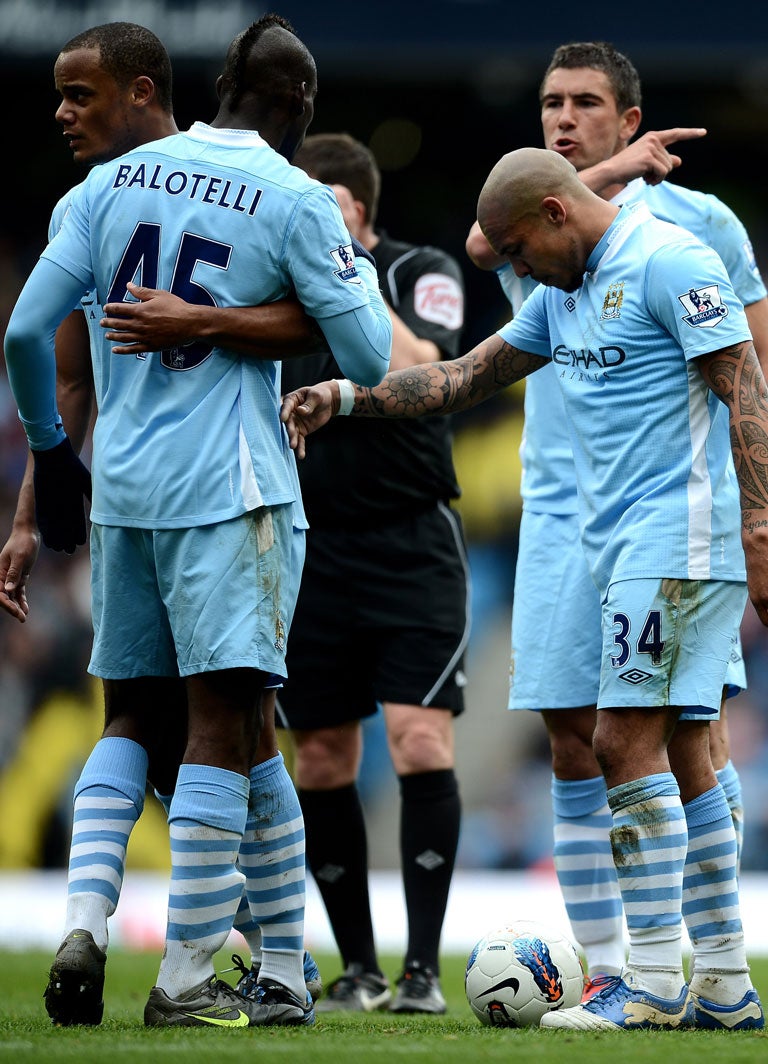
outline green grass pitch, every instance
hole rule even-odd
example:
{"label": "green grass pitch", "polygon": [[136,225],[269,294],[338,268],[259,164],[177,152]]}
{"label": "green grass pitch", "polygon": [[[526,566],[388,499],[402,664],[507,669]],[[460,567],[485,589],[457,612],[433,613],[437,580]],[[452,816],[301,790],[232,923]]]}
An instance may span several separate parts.
{"label": "green grass pitch", "polygon": [[[471,1015],[463,991],[464,957],[450,956],[443,959],[442,984],[449,1005],[445,1017],[374,1014],[320,1015],[314,1028],[229,1030],[188,1029],[148,1030],[142,1024],[143,1008],[160,960],[155,954],[120,952],[110,951],[105,990],[105,1019],[99,1028],[52,1028],[41,999],[52,955],[40,953],[0,953],[0,1062],[35,1061],[39,1064],[66,1061],[76,1064],[209,1064],[300,1062],[304,1064],[385,1064],[478,1064],[523,1061],[539,1064],[649,1064],[666,1059],[672,1064],[754,1064],[768,1060],[768,1032],[633,1032],[570,1033],[535,1029],[517,1030],[483,1028]],[[768,957],[752,960],[752,978],[764,1001],[768,1000]],[[326,982],[341,971],[335,956],[316,956]],[[381,963],[391,979],[398,975],[398,959],[386,956]],[[219,975],[228,960],[222,953]]]}

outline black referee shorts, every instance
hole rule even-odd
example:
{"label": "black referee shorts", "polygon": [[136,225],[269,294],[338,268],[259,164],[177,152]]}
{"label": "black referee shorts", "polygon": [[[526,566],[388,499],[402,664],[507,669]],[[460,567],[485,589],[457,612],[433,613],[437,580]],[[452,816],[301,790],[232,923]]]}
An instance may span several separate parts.
{"label": "black referee shorts", "polygon": [[284,723],[298,730],[329,727],[375,714],[379,701],[448,709],[456,716],[463,711],[463,658],[469,634],[469,572],[460,517],[444,503],[430,509],[368,529],[331,530],[313,526],[307,536],[307,553],[296,610],[289,634],[286,665],[288,677],[277,696]]}

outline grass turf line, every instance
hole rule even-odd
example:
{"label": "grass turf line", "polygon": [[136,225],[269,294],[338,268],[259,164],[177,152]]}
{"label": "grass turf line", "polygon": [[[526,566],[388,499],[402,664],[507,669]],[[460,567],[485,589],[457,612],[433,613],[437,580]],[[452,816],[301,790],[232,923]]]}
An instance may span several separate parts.
{"label": "grass turf line", "polygon": [[[402,1061],[417,1064],[509,1063],[511,1056],[524,1056],[536,1064],[615,1064],[618,1037],[621,1041],[621,1064],[649,1064],[664,1054],[673,1055],[675,1064],[700,1064],[704,1054],[708,1064],[750,1064],[768,1057],[768,1032],[622,1032],[576,1033],[534,1029],[518,1030],[483,1028],[470,1013],[463,991],[464,957],[448,956],[443,959],[442,985],[449,1006],[446,1016],[409,1016],[378,1012],[370,1014],[320,1014],[314,1028],[270,1028],[245,1030],[145,1029],[142,1022],[143,1008],[160,960],[155,954],[132,953],[110,951],[105,990],[105,1019],[99,1028],[53,1028],[45,1012],[42,997],[52,956],[44,953],[0,953],[0,1061],[71,1062],[75,1064],[159,1064],[194,1061],[203,1064],[242,1064],[244,1052],[259,1052],[261,1064],[307,1061],[312,1064],[358,1064],[362,1061]],[[752,978],[764,1002],[768,999],[768,957],[752,960]],[[330,955],[316,956],[326,983],[341,973],[337,957]],[[381,965],[392,980],[399,974],[399,959],[383,956]],[[234,983],[234,973],[223,973],[230,959],[221,953],[218,973]]]}

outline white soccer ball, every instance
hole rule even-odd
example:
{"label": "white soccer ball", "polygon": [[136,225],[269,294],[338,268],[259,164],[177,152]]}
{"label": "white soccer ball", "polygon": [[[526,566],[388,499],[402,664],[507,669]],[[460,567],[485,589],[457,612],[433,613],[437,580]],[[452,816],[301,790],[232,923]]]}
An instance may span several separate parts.
{"label": "white soccer ball", "polygon": [[548,926],[533,921],[521,920],[506,927],[491,931],[476,944],[468,959],[465,978],[466,997],[473,1013],[485,1025],[508,1027],[538,1026],[545,1012],[573,1007],[580,1003],[584,982],[583,969],[575,947],[566,936]]}

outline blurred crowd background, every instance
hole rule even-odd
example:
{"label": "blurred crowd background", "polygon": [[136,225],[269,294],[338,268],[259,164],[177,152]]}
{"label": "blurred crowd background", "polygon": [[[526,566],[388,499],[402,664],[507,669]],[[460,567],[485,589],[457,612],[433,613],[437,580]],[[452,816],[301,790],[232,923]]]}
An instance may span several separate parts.
{"label": "blurred crowd background", "polygon": [[[286,16],[317,58],[320,88],[312,132],[349,132],[372,148],[384,175],[378,223],[398,239],[437,245],[454,254],[464,270],[467,292],[465,350],[506,321],[506,306],[495,279],[474,269],[463,249],[484,177],[503,152],[540,141],[538,83],[555,46],[569,40],[608,39],[628,54],[640,71],[644,89],[642,131],[680,126],[707,126],[707,138],[680,146],[684,163],[673,180],[718,195],[738,213],[749,230],[759,263],[768,276],[768,211],[763,185],[768,156],[768,30],[762,6],[744,2],[731,26],[720,5],[704,3],[674,11],[656,1],[622,13],[605,5],[548,6],[546,18],[501,0],[394,0],[354,5],[290,1],[266,6],[231,0],[133,0],[128,2],[0,0],[0,77],[5,151],[0,169],[0,335],[27,274],[44,246],[50,210],[69,186],[82,178],[60,137],[52,70],[60,45],[89,25],[118,20],[141,22],[162,37],[174,62],[176,115],[180,129],[216,113],[213,85],[230,38],[269,9]],[[473,626],[468,661],[467,711],[457,724],[458,768],[465,811],[458,865],[466,869],[528,868],[547,863],[551,847],[549,754],[543,727],[535,715],[506,712],[511,607],[520,505],[518,492],[522,391],[512,391],[454,421],[456,466],[463,494],[459,504],[468,534],[473,585]],[[43,548],[29,590],[31,612],[23,626],[0,614],[0,869],[61,867],[68,849],[72,784],[100,729],[102,711],[99,687],[86,671],[91,639],[87,551],[65,558]],[[744,870],[768,870],[768,636],[748,606],[742,631],[750,688],[730,704],[733,759],[741,773],[746,811]],[[370,823],[372,866],[388,868],[397,864],[396,788],[377,719],[367,727],[363,795]],[[27,447],[0,362],[0,544],[8,537]],[[132,867],[166,867],[167,839],[159,807],[150,802],[130,845]]]}

